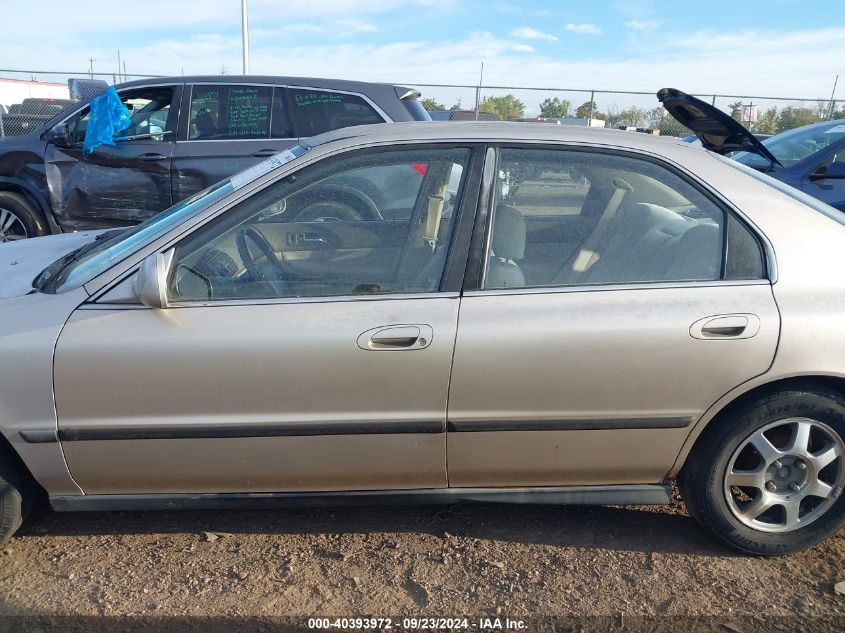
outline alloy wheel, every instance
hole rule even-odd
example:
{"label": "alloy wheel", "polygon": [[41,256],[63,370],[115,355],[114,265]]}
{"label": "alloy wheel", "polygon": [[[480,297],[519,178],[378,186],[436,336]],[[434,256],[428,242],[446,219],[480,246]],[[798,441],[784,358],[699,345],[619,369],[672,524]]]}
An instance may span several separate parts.
{"label": "alloy wheel", "polygon": [[822,422],[808,418],[795,417],[777,421],[759,429],[743,440],[731,457],[724,478],[724,491],[730,510],[739,521],[754,529],[767,532],[788,532],[804,527],[821,517],[839,497],[845,480],[843,461],[845,446],[839,434]]}
{"label": "alloy wheel", "polygon": [[27,238],[28,236],[25,224],[15,213],[8,209],[0,208],[0,242],[5,242],[18,240]]}

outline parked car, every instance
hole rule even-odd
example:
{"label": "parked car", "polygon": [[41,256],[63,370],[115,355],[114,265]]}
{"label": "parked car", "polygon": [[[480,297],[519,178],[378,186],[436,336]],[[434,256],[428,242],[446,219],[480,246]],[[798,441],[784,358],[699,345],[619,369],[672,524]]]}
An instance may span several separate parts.
{"label": "parked car", "polygon": [[151,217],[208,186],[297,143],[298,139],[353,125],[429,119],[412,90],[394,85],[308,78],[245,76],[162,77],[136,81],[117,86],[118,95],[132,113],[132,124],[115,138],[116,146],[103,146],[87,157],[82,150],[90,110],[87,99],[24,136],[0,141],[0,211],[8,218],[7,225],[0,224],[0,241],[62,232],[132,225]]}
{"label": "parked car", "polygon": [[39,127],[46,121],[50,120],[74,103],[72,100],[51,98],[26,98],[20,103],[10,105],[8,113],[2,113],[3,136],[16,136],[25,134]]}
{"label": "parked car", "polygon": [[0,363],[0,528],[7,539],[42,488],[56,510],[128,509],[400,500],[628,504],[667,503],[676,479],[692,514],[716,538],[747,553],[780,554],[810,546],[834,534],[845,523],[845,330],[845,218],[830,207],[743,165],[678,141],[611,130],[509,123],[407,124],[352,127],[303,141],[131,228],[39,238],[0,246],[0,344],[14,363]]}
{"label": "parked car", "polygon": [[[681,139],[694,145],[701,146],[701,141],[695,134],[683,135],[685,136],[680,137]],[[770,138],[774,135],[769,134],[755,133],[753,135],[757,140],[762,141],[766,139]]]}
{"label": "parked car", "polygon": [[696,133],[705,148],[729,156],[733,159],[794,187],[840,210],[845,212],[845,118],[812,124],[765,138],[751,133],[734,119],[706,102],[674,89],[663,89],[658,94],[658,98],[673,117]]}

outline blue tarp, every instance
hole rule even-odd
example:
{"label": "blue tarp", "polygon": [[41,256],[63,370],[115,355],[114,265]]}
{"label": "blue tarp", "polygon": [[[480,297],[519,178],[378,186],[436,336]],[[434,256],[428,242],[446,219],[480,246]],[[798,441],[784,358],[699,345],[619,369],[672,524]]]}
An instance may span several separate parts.
{"label": "blue tarp", "polygon": [[102,145],[115,145],[113,138],[116,132],[126,129],[131,123],[130,112],[121,101],[114,87],[109,87],[106,91],[90,102],[90,114],[86,130],[83,146],[84,154],[89,155],[98,147]]}

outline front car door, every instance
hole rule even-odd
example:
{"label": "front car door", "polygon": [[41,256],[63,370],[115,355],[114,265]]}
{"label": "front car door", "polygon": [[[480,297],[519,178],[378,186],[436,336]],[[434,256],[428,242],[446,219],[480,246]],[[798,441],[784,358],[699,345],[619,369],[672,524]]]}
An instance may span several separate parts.
{"label": "front car door", "polygon": [[[466,243],[447,256],[453,235],[472,222],[477,196],[471,147],[428,147],[356,152],[313,164],[264,188],[183,237],[173,246],[168,308],[159,310],[133,305],[89,304],[74,312],[62,333],[55,353],[55,393],[62,446],[73,477],[87,494],[304,492],[445,487],[445,411]],[[457,266],[461,270],[450,288],[442,273]],[[460,183],[454,196],[448,194],[449,181]],[[396,190],[407,203],[401,209]]]}
{"label": "front car door", "polygon": [[669,166],[640,154],[572,148],[504,148],[500,152],[489,211],[492,218],[476,274],[470,270],[460,315],[448,409],[448,461],[450,486],[539,486],[659,483],[668,471],[692,425],[712,403],[739,384],[767,370],[773,358],[779,332],[779,317],[767,278],[761,242],[725,204]]}
{"label": "front car door", "polygon": [[114,146],[104,145],[97,148],[88,156],[81,150],[91,110],[87,105],[64,121],[68,131],[69,147],[60,147],[51,143],[46,146],[45,166],[51,206],[58,223],[66,230],[128,225],[144,221],[172,205],[170,174],[171,157],[173,153],[181,85],[157,85],[120,90],[119,96],[130,112],[132,121],[129,127],[116,133]]}

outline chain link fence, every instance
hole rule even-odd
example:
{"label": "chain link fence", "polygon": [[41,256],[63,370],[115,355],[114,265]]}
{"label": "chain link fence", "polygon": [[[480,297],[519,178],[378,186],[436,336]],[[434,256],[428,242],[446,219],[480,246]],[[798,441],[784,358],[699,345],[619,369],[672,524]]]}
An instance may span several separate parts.
{"label": "chain link fence", "polygon": [[[680,136],[692,133],[687,128],[674,120],[657,101],[656,91],[617,91],[607,90],[532,88],[501,86],[431,85],[411,84],[421,91],[423,104],[430,111],[441,111],[433,117],[451,120],[497,119],[504,120],[532,120],[545,119],[566,124],[635,128],[665,135]],[[740,121],[753,132],[759,134],[774,134],[816,122],[845,117],[845,105],[831,99],[737,95],[694,94]]]}
{"label": "chain link fence", "polygon": [[97,87],[93,86],[94,79],[111,85],[154,76],[150,75],[114,73],[43,71],[0,69],[0,138],[8,136],[16,136],[28,133],[60,113],[79,99],[87,97],[92,89],[99,91],[102,87],[102,83]]}
{"label": "chain link fence", "polygon": [[[440,84],[416,84],[412,82],[398,82],[420,89],[424,106],[432,113],[433,118],[447,120],[548,120],[553,123],[631,128],[672,136],[690,134],[689,130],[674,120],[657,101],[654,91],[631,91]],[[0,137],[25,134],[59,113],[80,96],[69,80],[96,79],[112,84],[158,76],[141,74],[44,71],[0,69]],[[774,134],[819,121],[845,117],[845,104],[830,99],[739,95],[695,94],[731,115],[756,134]]]}

